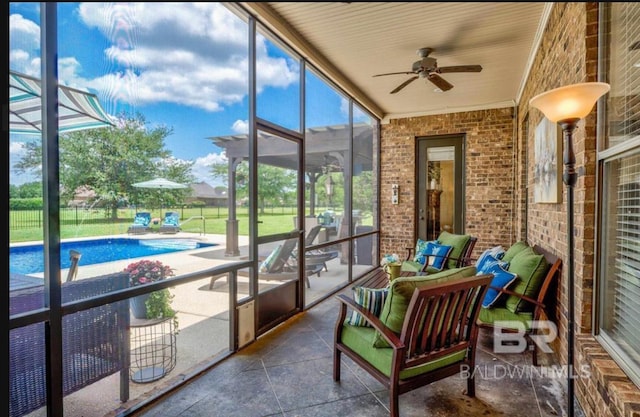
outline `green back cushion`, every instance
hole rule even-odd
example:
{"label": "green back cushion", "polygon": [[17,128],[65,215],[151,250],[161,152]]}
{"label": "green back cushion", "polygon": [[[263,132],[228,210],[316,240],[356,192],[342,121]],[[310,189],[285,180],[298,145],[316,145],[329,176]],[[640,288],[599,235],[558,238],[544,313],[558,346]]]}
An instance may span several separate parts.
{"label": "green back cushion", "polygon": [[[462,268],[448,269],[441,272],[428,275],[411,277],[401,277],[397,278],[391,282],[387,296],[380,315],[381,322],[388,328],[397,333],[401,331],[408,305],[415,289],[456,279],[473,276],[476,272],[475,265]],[[388,343],[376,332],[373,342],[374,347],[389,347]]]}
{"label": "green back cushion", "polygon": [[440,233],[437,239],[438,243],[442,245],[453,246],[450,255],[449,253],[450,258],[446,267],[449,268],[456,268],[458,260],[462,257],[462,253],[471,237],[468,235],[464,235],[454,234],[444,231]]}
{"label": "green back cushion", "polygon": [[[511,259],[509,266],[508,271],[517,274],[518,278],[512,288],[514,292],[525,295],[531,298],[536,299],[549,267],[548,263],[542,254],[537,254],[530,246],[521,251]],[[511,312],[516,313],[533,310],[533,305],[516,296],[510,295],[506,301],[506,308]]]}
{"label": "green back cushion", "polygon": [[502,260],[506,262],[510,262],[514,257],[516,255],[523,250],[529,247],[529,246],[526,242],[522,241],[517,241],[519,242],[514,243],[505,253],[501,260]]}

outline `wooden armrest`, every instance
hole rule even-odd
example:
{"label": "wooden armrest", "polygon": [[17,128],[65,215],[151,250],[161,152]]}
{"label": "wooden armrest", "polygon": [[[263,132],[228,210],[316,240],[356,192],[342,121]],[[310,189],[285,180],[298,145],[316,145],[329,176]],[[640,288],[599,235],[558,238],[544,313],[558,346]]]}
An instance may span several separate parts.
{"label": "wooden armrest", "polygon": [[491,288],[501,293],[502,293],[515,296],[531,303],[538,307],[545,308],[545,305],[537,300],[531,298],[522,294],[514,292],[514,291],[502,288],[494,287],[489,287]]}
{"label": "wooden armrest", "polygon": [[415,248],[413,247],[408,247],[404,249],[408,250],[407,251],[407,256],[405,260],[405,261],[409,261],[410,260],[412,256],[411,256],[414,251]]}
{"label": "wooden armrest", "polygon": [[[444,263],[448,262],[448,260],[453,259],[455,259],[448,256],[436,255],[424,255],[425,259],[425,264],[424,262],[423,266],[420,271],[422,272],[426,272],[426,270],[429,265],[429,258],[433,257],[434,258],[444,258]],[[444,266],[443,264],[443,268],[444,270]]]}
{"label": "wooden armrest", "polygon": [[394,350],[406,348],[405,346],[396,334],[382,323],[380,319],[367,310],[363,308],[352,299],[343,294],[336,295],[336,299],[342,303],[340,308],[344,309],[348,306],[362,315],[371,326],[380,333],[385,340],[389,343]]}

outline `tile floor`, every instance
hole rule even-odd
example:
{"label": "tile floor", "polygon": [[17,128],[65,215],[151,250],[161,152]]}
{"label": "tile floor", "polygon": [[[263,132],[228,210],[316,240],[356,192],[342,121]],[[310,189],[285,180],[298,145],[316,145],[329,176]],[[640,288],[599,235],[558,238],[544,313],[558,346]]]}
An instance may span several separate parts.
{"label": "tile floor", "polygon": [[[340,384],[332,380],[332,343],[338,303],[332,297],[266,334],[254,343],[223,361],[191,383],[138,412],[138,416],[188,417],[195,416],[247,417],[252,416],[314,417],[319,416],[389,416],[387,389],[343,356],[342,378]],[[460,376],[453,376],[400,396],[400,416],[527,416],[553,417],[567,415],[565,394],[566,378],[549,361],[543,354],[539,355],[540,368],[532,368],[530,355],[521,353],[495,355],[492,349],[492,334],[486,330],[481,330],[477,352],[476,398],[464,396],[465,382]],[[581,410],[576,406],[575,417],[583,416]]]}

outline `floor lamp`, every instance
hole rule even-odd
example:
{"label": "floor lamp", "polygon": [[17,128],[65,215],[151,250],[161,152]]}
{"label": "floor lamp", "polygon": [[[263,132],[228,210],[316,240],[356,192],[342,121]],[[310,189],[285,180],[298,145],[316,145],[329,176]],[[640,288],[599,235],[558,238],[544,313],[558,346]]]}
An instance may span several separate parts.
{"label": "floor lamp", "polygon": [[567,374],[568,417],[574,417],[574,386],[573,373],[574,351],[574,199],[574,189],[578,175],[575,169],[575,158],[572,135],[579,120],[588,115],[599,98],[610,90],[609,84],[597,82],[590,82],[571,85],[554,89],[536,96],[530,100],[529,104],[543,112],[547,119],[560,125],[563,131],[563,160],[564,166],[563,181],[567,187],[567,219],[568,281],[567,285],[568,291],[568,319],[567,356],[568,370]]}

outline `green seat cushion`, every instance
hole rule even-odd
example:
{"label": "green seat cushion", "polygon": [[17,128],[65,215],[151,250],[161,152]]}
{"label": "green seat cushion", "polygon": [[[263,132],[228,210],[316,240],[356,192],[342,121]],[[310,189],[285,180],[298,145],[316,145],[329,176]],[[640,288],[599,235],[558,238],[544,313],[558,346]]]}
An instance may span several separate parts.
{"label": "green seat cushion", "polygon": [[529,247],[529,246],[526,242],[522,241],[517,241],[519,242],[514,243],[505,253],[501,259],[502,261],[506,262],[510,262],[513,258],[516,255],[523,250]]}
{"label": "green seat cushion", "polygon": [[[473,276],[476,272],[475,266],[468,266],[468,267],[449,269],[433,274],[410,277],[399,277],[392,281],[380,316],[380,320],[386,327],[399,334],[401,330],[409,303],[415,289],[452,280]],[[376,334],[373,341],[374,347],[389,347],[388,343],[378,334]]]}
{"label": "green seat cushion", "polygon": [[449,255],[450,259],[448,261],[446,268],[456,268],[458,261],[461,257],[464,249],[471,238],[471,236],[467,235],[462,235],[449,233],[449,232],[444,231],[440,233],[437,239],[438,243],[442,245],[451,246],[452,249]]}
{"label": "green seat cushion", "polygon": [[[341,338],[342,342],[381,372],[388,377],[390,376],[393,356],[393,349],[389,347],[379,349],[372,347],[372,340],[375,336],[375,332],[373,328],[368,327],[352,326],[344,323]],[[453,353],[433,361],[430,361],[418,366],[402,370],[399,376],[401,380],[409,378],[464,360],[466,353],[466,349],[463,349],[458,352]]]}
{"label": "green seat cushion", "polygon": [[[533,248],[527,247],[521,251],[511,259],[509,266],[508,271],[517,274],[518,278],[512,287],[512,291],[536,299],[549,267],[544,255],[536,253]],[[510,295],[506,300],[505,306],[510,312],[517,313],[527,311],[532,311],[534,306],[530,303],[514,295]]]}
{"label": "green seat cushion", "polygon": [[[423,264],[413,261],[402,261],[401,271],[405,272],[422,273]],[[424,271],[428,274],[438,273],[442,271],[432,266],[427,266]]]}
{"label": "green seat cushion", "polygon": [[[504,307],[497,307],[495,308],[481,308],[479,313],[478,320],[481,323],[489,325],[495,325],[496,322],[518,322],[524,324],[526,331],[530,330],[530,324],[533,319],[533,313],[527,312],[517,314],[510,311]],[[506,324],[502,327],[513,328],[517,328]]]}
{"label": "green seat cushion", "polygon": [[401,271],[408,272],[421,272],[423,266],[424,265],[419,262],[413,261],[414,260],[410,260],[408,261],[404,261],[402,262]]}

